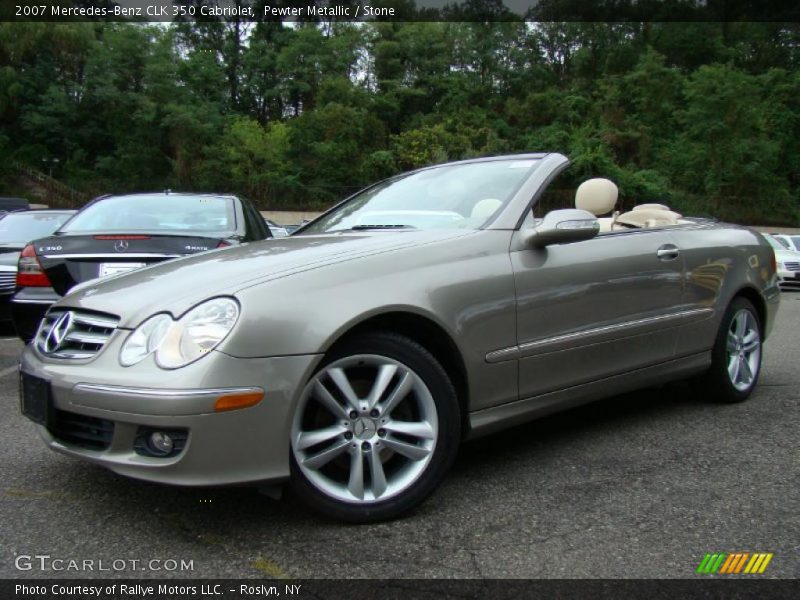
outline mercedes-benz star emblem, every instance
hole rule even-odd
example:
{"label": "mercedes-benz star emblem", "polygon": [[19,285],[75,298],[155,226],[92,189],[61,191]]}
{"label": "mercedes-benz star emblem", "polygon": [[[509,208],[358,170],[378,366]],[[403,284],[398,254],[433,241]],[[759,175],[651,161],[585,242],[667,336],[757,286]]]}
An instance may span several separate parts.
{"label": "mercedes-benz star emblem", "polygon": [[125,240],[117,240],[114,245],[114,249],[118,252],[123,252],[127,250],[129,246],[129,242]]}
{"label": "mercedes-benz star emblem", "polygon": [[353,428],[353,432],[358,439],[367,439],[373,437],[376,431],[376,424],[370,419],[364,418],[362,417],[355,421]]}
{"label": "mercedes-benz star emblem", "polygon": [[73,322],[73,316],[72,312],[65,312],[56,320],[45,338],[43,345],[43,350],[47,353],[53,353],[59,350],[72,328]]}

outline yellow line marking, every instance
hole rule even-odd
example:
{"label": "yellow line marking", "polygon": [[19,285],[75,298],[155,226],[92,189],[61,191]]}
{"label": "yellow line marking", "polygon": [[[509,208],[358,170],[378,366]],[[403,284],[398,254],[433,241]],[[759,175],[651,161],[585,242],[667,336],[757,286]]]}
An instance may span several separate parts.
{"label": "yellow line marking", "polygon": [[755,553],[752,557],[744,571],[745,574],[749,574],[759,559],[760,555],[759,553]]}
{"label": "yellow line marking", "polygon": [[758,572],[760,574],[764,572],[767,566],[771,560],[773,556],[773,553],[768,553],[762,563]]}

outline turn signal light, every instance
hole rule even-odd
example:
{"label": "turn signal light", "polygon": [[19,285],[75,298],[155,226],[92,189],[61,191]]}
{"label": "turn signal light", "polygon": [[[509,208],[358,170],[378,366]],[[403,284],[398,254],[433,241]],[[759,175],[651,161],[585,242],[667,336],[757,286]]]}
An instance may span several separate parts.
{"label": "turn signal light", "polygon": [[224,411],[240,409],[254,406],[260,402],[264,396],[264,391],[257,392],[247,392],[220,396],[216,401],[214,409],[217,411]]}
{"label": "turn signal light", "polygon": [[18,268],[16,278],[16,287],[53,287],[37,257],[33,244],[27,244],[21,253],[18,262]]}

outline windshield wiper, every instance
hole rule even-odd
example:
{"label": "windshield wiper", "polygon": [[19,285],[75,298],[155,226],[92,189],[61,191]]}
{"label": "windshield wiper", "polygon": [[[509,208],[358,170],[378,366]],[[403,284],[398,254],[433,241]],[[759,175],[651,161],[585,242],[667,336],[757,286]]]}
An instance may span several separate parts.
{"label": "windshield wiper", "polygon": [[400,224],[364,224],[360,225],[355,225],[349,229],[357,231],[360,230],[369,230],[392,229],[414,229],[416,228],[410,225]]}

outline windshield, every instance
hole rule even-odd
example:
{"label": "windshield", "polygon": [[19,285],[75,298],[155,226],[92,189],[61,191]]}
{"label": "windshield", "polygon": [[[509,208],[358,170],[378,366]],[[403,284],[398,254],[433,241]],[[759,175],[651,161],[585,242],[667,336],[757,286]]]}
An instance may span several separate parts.
{"label": "windshield", "polygon": [[67,233],[102,231],[144,231],[156,233],[193,232],[211,234],[231,233],[236,230],[233,202],[232,198],[197,195],[137,195],[133,196],[115,196],[102,199],[83,209],[59,231]]}
{"label": "windshield", "polygon": [[504,159],[472,163],[445,165],[403,175],[380,183],[352,198],[298,233],[303,234],[329,233],[333,231],[379,229],[395,230],[410,229],[461,228],[477,229],[489,221],[518,189],[538,163],[537,159]]}
{"label": "windshield", "polygon": [[777,240],[777,239],[770,235],[765,235],[764,237],[773,248],[779,250],[784,251],[788,249]]}
{"label": "windshield", "polygon": [[792,241],[795,250],[800,251],[800,236],[799,236],[794,235],[789,237]]}
{"label": "windshield", "polygon": [[20,245],[24,246],[27,242],[50,235],[57,229],[70,217],[73,213],[57,213],[44,212],[40,213],[8,214],[0,220],[0,244]]}

